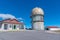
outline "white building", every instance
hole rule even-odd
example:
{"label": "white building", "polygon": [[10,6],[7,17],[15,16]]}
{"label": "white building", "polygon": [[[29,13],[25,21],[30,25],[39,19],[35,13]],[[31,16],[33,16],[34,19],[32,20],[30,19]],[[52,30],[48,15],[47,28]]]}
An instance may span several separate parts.
{"label": "white building", "polygon": [[55,26],[49,26],[45,29],[47,30],[54,31],[60,30],[60,28]]}
{"label": "white building", "polygon": [[38,7],[34,8],[33,8],[31,16],[32,22],[32,28],[35,30],[44,30],[44,13],[42,9]]}
{"label": "white building", "polygon": [[6,31],[13,30],[17,30],[24,29],[24,24],[15,19],[8,19],[0,21],[0,31]]}

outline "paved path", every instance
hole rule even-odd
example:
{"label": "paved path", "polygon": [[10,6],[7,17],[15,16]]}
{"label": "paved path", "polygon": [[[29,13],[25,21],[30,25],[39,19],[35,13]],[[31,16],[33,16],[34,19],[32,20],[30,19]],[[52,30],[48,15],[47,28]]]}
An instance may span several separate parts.
{"label": "paved path", "polygon": [[0,32],[0,40],[60,40],[60,34],[46,33],[48,32],[40,31],[23,31],[19,32]]}

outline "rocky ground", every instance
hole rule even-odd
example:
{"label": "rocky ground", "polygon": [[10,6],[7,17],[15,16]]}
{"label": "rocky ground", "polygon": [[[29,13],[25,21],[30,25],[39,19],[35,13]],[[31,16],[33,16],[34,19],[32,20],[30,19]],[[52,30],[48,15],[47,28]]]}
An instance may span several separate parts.
{"label": "rocky ground", "polygon": [[14,32],[16,31],[12,32],[0,32],[0,40],[60,40],[60,34],[53,33],[49,33],[45,31],[36,31],[32,30],[30,31],[22,31]]}

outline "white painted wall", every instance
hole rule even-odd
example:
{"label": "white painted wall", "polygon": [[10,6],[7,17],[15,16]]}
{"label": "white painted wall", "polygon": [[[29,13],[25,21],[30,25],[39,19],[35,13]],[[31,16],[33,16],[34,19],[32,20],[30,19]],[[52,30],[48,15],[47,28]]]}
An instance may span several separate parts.
{"label": "white painted wall", "polygon": [[18,31],[19,29],[19,24],[15,25],[18,27],[16,27]]}
{"label": "white painted wall", "polygon": [[[13,30],[13,26],[16,25],[16,30],[20,30],[19,26],[20,28],[20,24],[13,24],[3,23],[1,27],[0,31],[5,31],[4,28],[4,24],[8,24],[8,29],[6,30]],[[10,26],[11,26],[11,27],[10,28]]]}
{"label": "white painted wall", "polygon": [[4,24],[2,24],[1,30],[4,30]]}
{"label": "white painted wall", "polygon": [[9,26],[12,26],[12,24],[8,24],[8,30],[12,30],[12,27]]}
{"label": "white painted wall", "polygon": [[48,28],[53,31],[54,30],[60,30],[60,28]]}

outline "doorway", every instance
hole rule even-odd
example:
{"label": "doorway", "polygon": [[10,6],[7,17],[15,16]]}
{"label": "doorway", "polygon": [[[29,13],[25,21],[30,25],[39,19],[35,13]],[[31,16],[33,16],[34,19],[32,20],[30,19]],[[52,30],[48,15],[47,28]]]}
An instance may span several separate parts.
{"label": "doorway", "polygon": [[14,29],[16,29],[16,25],[14,25]]}

